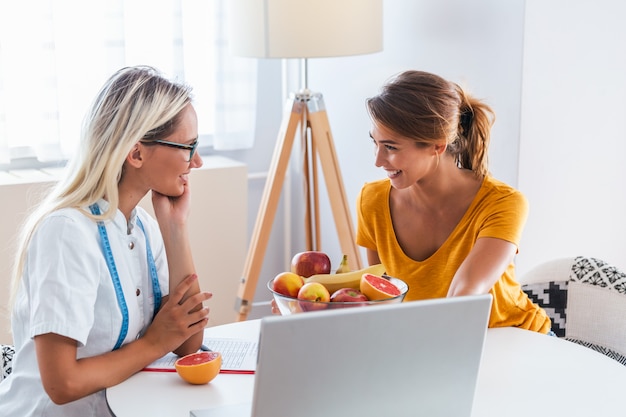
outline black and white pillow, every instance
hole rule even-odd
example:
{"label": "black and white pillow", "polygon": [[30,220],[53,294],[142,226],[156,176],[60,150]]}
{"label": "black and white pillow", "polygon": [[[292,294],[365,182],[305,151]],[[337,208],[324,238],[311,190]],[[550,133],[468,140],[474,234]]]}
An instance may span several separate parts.
{"label": "black and white pillow", "polygon": [[531,301],[540,306],[546,311],[552,322],[552,331],[559,337],[565,337],[566,327],[567,305],[567,293],[568,281],[549,281],[540,283],[526,284],[522,286],[523,291],[527,294]]}
{"label": "black and white pillow", "polygon": [[626,295],[626,274],[615,267],[602,260],[596,258],[579,256],[575,258],[570,275],[570,280],[597,286],[618,292]]}
{"label": "black and white pillow", "polygon": [[[574,259],[568,279],[563,281],[550,281],[523,285],[522,288],[532,301],[544,308],[552,322],[552,329],[556,335],[599,352],[626,366],[626,338],[622,336],[626,331],[626,309],[626,274],[615,267],[597,258],[579,256]],[[572,309],[568,318],[568,303]],[[604,318],[608,313],[610,322]],[[569,326],[566,319],[570,321]]]}
{"label": "black and white pillow", "polygon": [[13,356],[15,352],[14,347],[10,345],[0,345],[1,362],[2,366],[0,374],[0,381],[4,379],[11,374],[12,370],[12,362]]}

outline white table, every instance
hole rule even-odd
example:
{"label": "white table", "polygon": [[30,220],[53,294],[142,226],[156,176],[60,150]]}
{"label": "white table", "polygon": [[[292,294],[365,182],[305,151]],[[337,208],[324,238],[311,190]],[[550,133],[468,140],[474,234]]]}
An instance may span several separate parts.
{"label": "white table", "polygon": [[[529,331],[512,328],[488,329],[485,349],[480,369],[473,413],[476,417],[502,416],[513,417],[606,416],[624,414],[626,408],[622,400],[626,383],[626,367],[611,359],[589,349],[567,341]],[[254,382],[254,375],[220,374],[207,385],[194,386],[186,383],[175,373],[141,372],[122,383],[107,390],[107,398],[110,407],[117,417],[146,416],[189,417],[189,410],[207,408],[215,405],[244,403],[251,401]],[[212,337],[255,337],[259,331],[260,320],[251,320],[206,329],[206,334]]]}
{"label": "white table", "polygon": [[[249,401],[252,397],[254,381],[254,375],[248,374],[220,374],[207,385],[192,385],[185,382],[174,372],[139,372],[124,382],[106,390],[106,394],[109,407],[116,416],[188,417],[190,410],[207,408],[212,405],[221,404],[235,404]],[[253,339],[258,335],[260,328],[260,320],[249,320],[205,329],[205,335],[217,338],[245,337],[250,335]]]}

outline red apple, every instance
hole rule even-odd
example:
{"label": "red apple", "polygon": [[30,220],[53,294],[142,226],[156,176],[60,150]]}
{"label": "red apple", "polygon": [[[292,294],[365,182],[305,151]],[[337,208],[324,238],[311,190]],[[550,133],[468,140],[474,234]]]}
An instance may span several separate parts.
{"label": "red apple", "polygon": [[300,289],[304,284],[304,279],[300,275],[290,272],[281,272],[273,279],[271,287],[272,287],[272,290],[280,294],[296,298]]}
{"label": "red apple", "polygon": [[292,259],[291,264],[291,272],[295,273],[306,278],[316,274],[329,274],[331,270],[331,261],[326,253],[319,251],[306,251],[295,254]]}
{"label": "red apple", "polygon": [[341,288],[333,293],[330,298],[330,302],[361,302],[368,301],[368,298],[359,290],[351,288]]}
{"label": "red apple", "polygon": [[304,284],[300,289],[296,298],[303,301],[299,303],[303,311],[321,310],[326,308],[326,303],[330,301],[330,294],[323,284],[316,282],[310,282]]}

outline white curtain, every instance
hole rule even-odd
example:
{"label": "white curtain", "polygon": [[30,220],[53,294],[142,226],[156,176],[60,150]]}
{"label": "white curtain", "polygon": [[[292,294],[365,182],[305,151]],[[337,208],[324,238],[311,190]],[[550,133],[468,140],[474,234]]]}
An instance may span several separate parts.
{"label": "white curtain", "polygon": [[27,0],[4,2],[0,6],[0,164],[8,164],[11,159],[31,157],[43,162],[66,159],[72,155],[79,139],[82,120],[98,90],[108,77],[121,67],[142,64],[154,66],[170,77],[193,86],[194,105],[198,113],[201,147],[213,146],[217,149],[241,149],[253,146],[256,99],[256,60],[233,57],[229,54],[225,27],[226,21],[224,0],[103,0],[95,1],[73,0]]}
{"label": "white curtain", "polygon": [[256,59],[250,58],[232,57],[228,50],[228,30],[227,26],[229,9],[226,5],[227,0],[219,0],[215,4],[218,8],[216,14],[217,18],[215,28],[215,34],[218,46],[215,52],[216,74],[215,80],[216,94],[214,147],[218,150],[232,150],[249,148],[253,146],[256,118],[257,96]]}

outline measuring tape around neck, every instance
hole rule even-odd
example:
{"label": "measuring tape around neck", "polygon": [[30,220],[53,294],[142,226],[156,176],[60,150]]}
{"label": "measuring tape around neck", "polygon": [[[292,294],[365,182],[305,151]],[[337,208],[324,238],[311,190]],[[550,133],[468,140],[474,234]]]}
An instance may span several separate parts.
{"label": "measuring tape around neck", "polygon": [[[102,246],[103,253],[110,273],[119,307],[122,315],[122,323],[119,336],[113,350],[117,350],[121,346],[127,335],[129,326],[129,316],[128,309],[110,244],[104,222],[98,221],[98,228]],[[144,234],[146,242],[148,267],[150,273],[154,298],[154,316],[160,307],[162,296],[158,280],[158,276],[155,263],[146,232],[140,219],[137,217],[138,223]],[[89,207],[93,215],[100,215],[100,210],[98,204],[94,204]]]}

